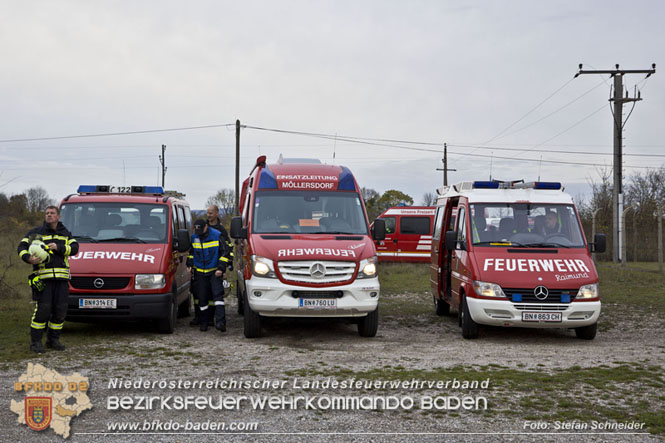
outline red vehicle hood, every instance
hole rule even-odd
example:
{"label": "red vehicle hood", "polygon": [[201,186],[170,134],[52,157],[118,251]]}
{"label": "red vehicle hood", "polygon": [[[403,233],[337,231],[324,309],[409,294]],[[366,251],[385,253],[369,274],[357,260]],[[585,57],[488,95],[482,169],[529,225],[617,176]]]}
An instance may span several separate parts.
{"label": "red vehicle hood", "polygon": [[69,258],[72,275],[91,274],[116,274],[159,273],[164,253],[169,245],[163,244],[120,244],[98,243],[79,243],[79,251],[77,255]]}
{"label": "red vehicle hood", "polygon": [[598,278],[594,264],[586,249],[559,249],[557,253],[536,252],[525,249],[526,252],[509,252],[504,248],[474,248],[473,254],[475,267],[474,278],[481,281],[495,283],[505,288],[533,288],[542,284],[548,288],[567,289],[578,288],[583,285],[597,282]]}
{"label": "red vehicle hood", "polygon": [[[288,238],[278,238],[283,236],[264,234],[253,234],[251,237],[252,249],[256,255],[271,259],[275,261],[296,260],[329,260],[357,262],[376,254],[373,241],[367,236],[301,235],[290,234]],[[353,237],[353,240],[336,240],[335,237]]]}

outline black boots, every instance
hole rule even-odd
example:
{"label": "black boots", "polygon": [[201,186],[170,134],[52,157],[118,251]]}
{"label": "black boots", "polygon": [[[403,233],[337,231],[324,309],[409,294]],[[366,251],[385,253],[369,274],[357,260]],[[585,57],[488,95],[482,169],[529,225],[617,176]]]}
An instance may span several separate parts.
{"label": "black boots", "polygon": [[53,349],[57,351],[62,351],[66,349],[65,345],[59,342],[59,338],[55,337],[50,338],[48,337],[47,336],[46,347],[49,348]]}
{"label": "black boots", "polygon": [[31,335],[30,349],[32,352],[40,354],[46,352],[42,344],[43,329],[30,328],[30,337]]}

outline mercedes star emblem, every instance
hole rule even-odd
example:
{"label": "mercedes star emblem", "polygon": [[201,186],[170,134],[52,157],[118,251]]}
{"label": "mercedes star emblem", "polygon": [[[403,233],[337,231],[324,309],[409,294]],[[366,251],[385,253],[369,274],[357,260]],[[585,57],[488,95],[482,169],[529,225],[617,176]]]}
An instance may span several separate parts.
{"label": "mercedes star emblem", "polygon": [[311,276],[315,278],[321,278],[325,277],[326,273],[326,269],[324,265],[321,263],[317,262],[312,265],[309,270]]}
{"label": "mercedes star emblem", "polygon": [[541,300],[545,300],[548,296],[549,292],[547,288],[544,286],[537,286],[534,290],[534,294],[537,299]]}

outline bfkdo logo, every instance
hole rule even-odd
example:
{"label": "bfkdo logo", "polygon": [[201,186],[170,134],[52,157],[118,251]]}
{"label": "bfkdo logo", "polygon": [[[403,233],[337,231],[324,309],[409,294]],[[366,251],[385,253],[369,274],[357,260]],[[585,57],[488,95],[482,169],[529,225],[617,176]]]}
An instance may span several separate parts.
{"label": "bfkdo logo", "polygon": [[52,414],[52,397],[25,397],[25,416],[26,424],[32,429],[36,431],[46,430],[51,422]]}
{"label": "bfkdo logo", "polygon": [[24,397],[19,401],[12,399],[10,403],[10,408],[18,417],[18,423],[24,425],[35,431],[45,431],[50,429],[57,434],[67,439],[70,435],[70,425],[72,420],[86,410],[91,409],[92,405],[88,396],[89,384],[88,378],[76,373],[69,375],[62,375],[55,371],[38,364],[29,363],[27,369],[14,384],[14,393],[24,393]]}

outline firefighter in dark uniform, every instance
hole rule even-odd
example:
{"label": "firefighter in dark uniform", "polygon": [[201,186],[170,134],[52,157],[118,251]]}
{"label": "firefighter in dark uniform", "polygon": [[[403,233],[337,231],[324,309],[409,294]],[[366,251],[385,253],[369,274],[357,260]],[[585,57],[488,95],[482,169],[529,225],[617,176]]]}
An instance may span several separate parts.
{"label": "firefighter in dark uniform", "polygon": [[224,298],[224,288],[222,280],[226,278],[226,269],[230,260],[228,256],[228,248],[221,237],[221,233],[213,228],[209,228],[205,220],[200,219],[194,223],[195,231],[192,235],[190,253],[186,263],[193,276],[195,296],[199,303],[199,329],[205,332],[208,328],[208,321],[211,314],[208,303],[212,300],[215,307],[214,321],[216,328],[222,332],[226,331],[226,324]]}
{"label": "firefighter in dark uniform", "polygon": [[[227,265],[227,270],[233,271],[233,266],[234,256],[233,252],[234,246],[224,226],[223,226],[219,217],[219,208],[215,205],[210,205],[207,209],[207,222],[208,226],[219,231],[223,240],[227,247],[229,252],[228,258],[231,259]],[[194,318],[190,322],[190,326],[200,325],[200,310],[197,297],[195,296],[194,281],[191,285],[194,296]],[[209,324],[212,324],[215,308],[213,301],[210,301],[208,309],[212,310],[208,316],[209,320]]]}
{"label": "firefighter in dark uniform", "polygon": [[[43,225],[35,228],[28,232],[18,245],[18,255],[25,262],[33,265],[33,272],[30,276],[29,281],[36,304],[31,321],[30,330],[31,339],[30,350],[36,353],[45,353],[42,343],[43,333],[47,329],[46,347],[61,351],[66,348],[59,340],[66,315],[69,295],[68,286],[70,275],[68,257],[78,254],[79,245],[76,240],[59,220],[60,216],[59,209],[54,206],[48,206],[45,211],[45,221]],[[29,250],[32,240],[40,238],[45,243],[49,254],[45,260],[31,254]]]}

